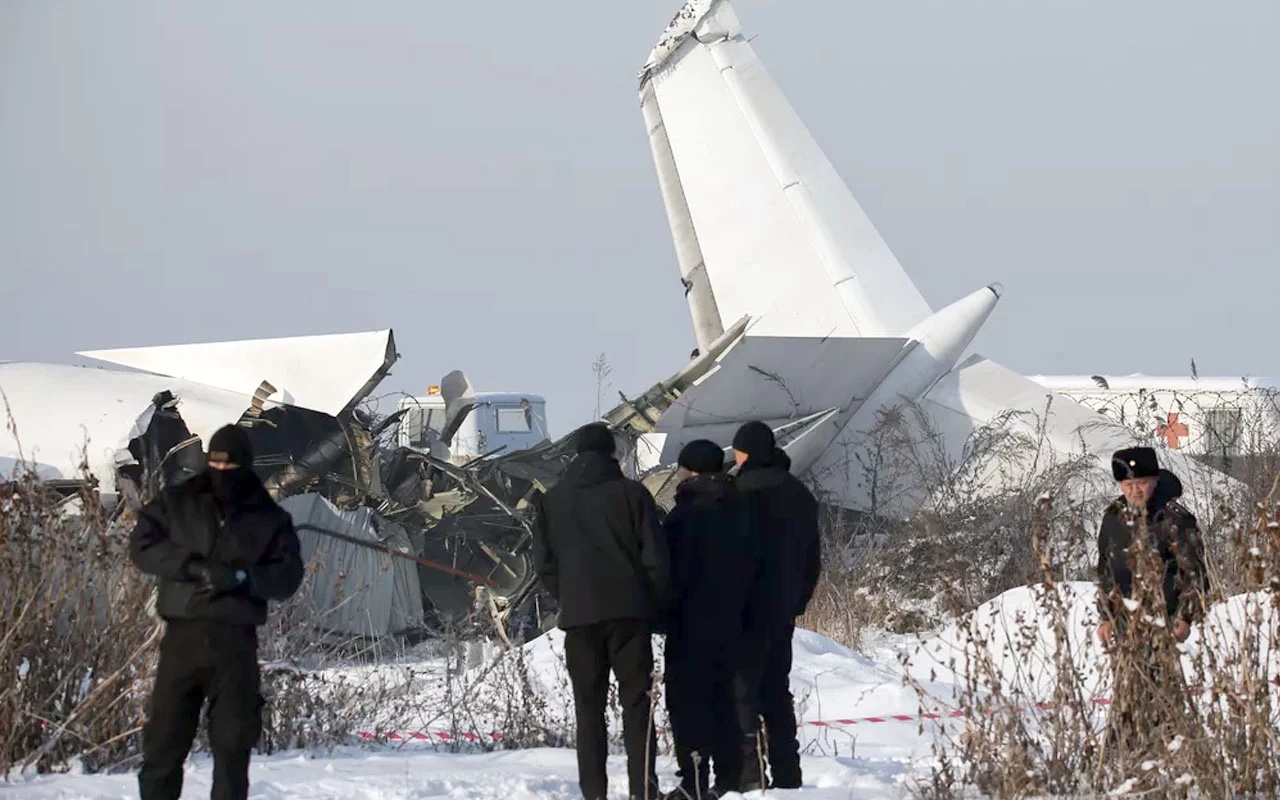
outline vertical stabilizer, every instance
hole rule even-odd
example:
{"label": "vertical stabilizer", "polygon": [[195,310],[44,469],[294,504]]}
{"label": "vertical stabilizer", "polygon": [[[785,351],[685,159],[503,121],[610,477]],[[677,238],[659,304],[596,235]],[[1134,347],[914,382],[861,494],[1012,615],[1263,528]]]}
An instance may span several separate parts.
{"label": "vertical stabilizer", "polygon": [[930,315],[929,307],[748,44],[729,0],[691,0],[667,29],[641,73],[641,101],[667,210],[690,297],[691,313],[701,341],[712,313],[718,319],[759,318],[756,335],[809,336],[889,336],[903,333]]}

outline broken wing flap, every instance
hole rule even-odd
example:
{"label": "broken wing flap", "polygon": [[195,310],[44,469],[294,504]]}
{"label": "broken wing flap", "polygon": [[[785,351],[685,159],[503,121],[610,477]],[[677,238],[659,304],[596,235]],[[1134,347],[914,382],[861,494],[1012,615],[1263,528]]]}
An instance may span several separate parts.
{"label": "broken wing flap", "polygon": [[743,337],[750,322],[750,317],[743,316],[691,361],[667,379],[655,385],[635,399],[622,398],[623,402],[604,415],[604,420],[616,430],[625,430],[635,434],[649,433],[653,431],[662,415],[691,387],[715,367],[718,360]]}
{"label": "broken wing flap", "polygon": [[445,423],[439,438],[446,446],[450,446],[454,437],[467,417],[476,406],[477,402],[474,390],[470,382],[461,370],[454,370],[443,377],[440,385],[441,395],[445,402]]}
{"label": "broken wing flap", "polygon": [[261,418],[266,402],[277,390],[269,381],[263,380],[253,394],[249,407],[242,416],[239,424],[249,425]]}

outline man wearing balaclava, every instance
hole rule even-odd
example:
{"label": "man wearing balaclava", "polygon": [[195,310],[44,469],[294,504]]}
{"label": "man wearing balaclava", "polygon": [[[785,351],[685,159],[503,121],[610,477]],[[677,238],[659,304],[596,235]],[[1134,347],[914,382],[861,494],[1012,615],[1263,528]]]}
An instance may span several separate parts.
{"label": "man wearing balaclava", "polygon": [[657,798],[658,787],[654,771],[656,741],[650,723],[653,662],[651,632],[666,615],[670,594],[669,559],[654,499],[643,485],[624,476],[615,455],[615,439],[606,424],[592,423],[575,432],[577,454],[555,486],[535,500],[535,566],[544,586],[559,604],[559,627],[565,631],[565,658],[574,694],[577,728],[577,752],[580,788],[585,800],[602,800],[606,797],[608,740],[605,713],[608,702],[610,671],[617,679],[631,798]]}
{"label": "man wearing balaclava", "polygon": [[298,590],[305,570],[290,516],[270,497],[252,468],[252,450],[245,428],[226,425],[210,438],[206,470],[180,484],[166,489],[142,509],[130,540],[131,559],[142,571],[158,578],[157,612],[166,624],[148,716],[143,732],[143,761],[139,774],[140,800],[178,800],[182,792],[183,764],[195,737],[202,708],[208,703],[209,743],[214,759],[212,800],[242,800],[247,797],[250,755],[261,731],[261,711],[256,628],[266,621],[268,600],[286,600]]}
{"label": "man wearing balaclava", "polygon": [[[744,617],[744,638],[755,643],[746,650],[757,653],[754,664],[739,665],[738,694],[740,703],[753,703],[767,731],[768,786],[780,789],[801,788],[802,779],[796,721],[789,680],[792,663],[792,643],[796,618],[804,613],[816,587],[821,570],[821,548],[817,500],[806,486],[789,472],[790,460],[777,446],[772,430],[762,422],[748,422],[739,429],[732,444],[739,471],[735,485],[754,520],[753,529],[757,531],[759,561]],[[760,773],[755,733],[747,730],[743,744],[745,763],[739,789],[743,792],[765,788],[765,776]]]}

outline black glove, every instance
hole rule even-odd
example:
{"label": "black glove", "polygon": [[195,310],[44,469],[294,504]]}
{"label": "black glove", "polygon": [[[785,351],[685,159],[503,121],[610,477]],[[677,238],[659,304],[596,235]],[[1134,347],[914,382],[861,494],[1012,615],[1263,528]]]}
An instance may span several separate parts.
{"label": "black glove", "polygon": [[247,579],[247,573],[243,570],[230,567],[220,563],[210,563],[201,558],[194,558],[186,566],[186,571],[191,580],[201,584],[203,588],[213,595],[220,595],[233,591],[243,585]]}

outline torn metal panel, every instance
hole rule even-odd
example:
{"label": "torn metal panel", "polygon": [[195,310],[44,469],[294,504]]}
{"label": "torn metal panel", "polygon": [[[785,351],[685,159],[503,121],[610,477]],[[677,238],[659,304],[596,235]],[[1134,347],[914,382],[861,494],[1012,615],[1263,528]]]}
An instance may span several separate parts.
{"label": "torn metal panel", "polygon": [[381,518],[368,506],[343,511],[318,494],[304,494],[283,499],[281,504],[292,516],[299,533],[302,555],[312,574],[308,599],[313,610],[315,624],[323,630],[349,635],[376,637],[419,630],[423,627],[422,595],[417,566],[413,562],[330,536],[317,535],[313,529],[332,531],[342,536],[379,544],[407,553],[413,552],[410,537],[405,528]]}
{"label": "torn metal panel", "polygon": [[476,406],[476,399],[474,389],[462,371],[456,370],[444,376],[441,382],[440,391],[445,404],[445,420],[443,429],[440,434],[440,440],[446,445],[451,445],[453,439],[466,417]]}

